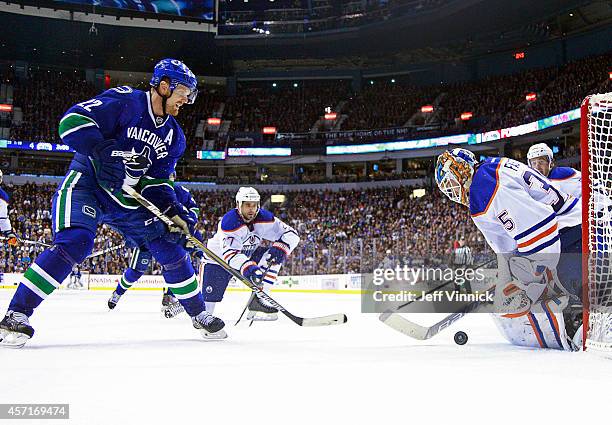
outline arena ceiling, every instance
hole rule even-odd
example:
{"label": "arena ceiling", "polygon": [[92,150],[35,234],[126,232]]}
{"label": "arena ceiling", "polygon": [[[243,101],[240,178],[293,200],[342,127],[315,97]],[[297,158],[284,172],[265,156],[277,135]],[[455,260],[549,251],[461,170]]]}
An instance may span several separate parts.
{"label": "arena ceiling", "polygon": [[19,31],[4,31],[1,43],[0,58],[25,60],[31,62],[80,67],[147,71],[159,57],[178,57],[186,61],[201,75],[229,75],[238,69],[264,69],[273,65],[289,68],[302,66],[332,68],[340,66],[345,67],[366,68],[445,59],[450,60],[532,42],[536,42],[603,25],[609,25],[612,17],[612,1],[550,0],[463,0],[454,2],[430,15],[414,20],[393,19],[353,31],[336,34],[312,35],[301,37],[219,38],[210,33],[100,25],[92,32],[90,23],[27,16],[9,13],[0,13],[0,22],[3,28],[15,28]]}

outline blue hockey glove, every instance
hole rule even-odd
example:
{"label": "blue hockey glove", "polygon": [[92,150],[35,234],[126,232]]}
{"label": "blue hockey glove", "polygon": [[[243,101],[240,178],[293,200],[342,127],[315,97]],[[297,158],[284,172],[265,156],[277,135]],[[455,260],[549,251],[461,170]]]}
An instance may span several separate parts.
{"label": "blue hockey glove", "polygon": [[248,262],[246,266],[247,267],[243,266],[242,275],[252,283],[257,286],[261,286],[264,274],[262,269],[254,262]]}
{"label": "blue hockey glove", "polygon": [[141,177],[145,175],[149,168],[152,164],[150,157],[150,148],[147,146],[145,146],[140,154],[135,154],[129,158],[125,164],[125,183],[131,186],[135,186],[139,181]]}
{"label": "blue hockey glove", "polygon": [[102,186],[113,192],[121,188],[125,177],[125,166],[123,160],[122,151],[118,148],[116,140],[109,139],[95,145],[92,150],[92,158],[97,161],[96,174],[98,181]]}
{"label": "blue hockey glove", "polygon": [[282,264],[286,261],[288,254],[290,250],[289,246],[285,243],[281,241],[277,241],[273,243],[271,248],[267,251],[267,255],[266,260],[273,263],[278,264]]}

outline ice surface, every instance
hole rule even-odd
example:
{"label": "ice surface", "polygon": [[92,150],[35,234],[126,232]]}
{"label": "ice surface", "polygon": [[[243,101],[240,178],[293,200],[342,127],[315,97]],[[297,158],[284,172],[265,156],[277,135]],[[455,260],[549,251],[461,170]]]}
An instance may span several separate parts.
{"label": "ice surface", "polygon": [[[415,341],[383,325],[374,314],[361,314],[358,295],[278,293],[274,296],[297,315],[313,316],[344,312],[350,319],[345,325],[323,328],[300,328],[282,316],[278,322],[256,323],[251,328],[232,327],[249,294],[230,292],[215,312],[226,321],[229,339],[221,341],[203,341],[184,314],[172,320],[160,317],[161,292],[132,291],[124,295],[115,311],[109,312],[105,304],[110,292],[59,291],[44,302],[31,319],[37,335],[21,350],[0,350],[0,403],[70,403],[71,420],[51,423],[90,424],[307,424],[314,425],[366,423],[447,424],[586,423],[609,423],[612,376],[612,361],[588,354],[518,348],[506,344],[487,315],[472,315],[461,320],[451,328],[426,342]],[[454,345],[453,336],[458,329],[470,335],[466,346]],[[0,307],[3,313],[13,292],[0,290]],[[37,422],[21,420],[20,424]]]}

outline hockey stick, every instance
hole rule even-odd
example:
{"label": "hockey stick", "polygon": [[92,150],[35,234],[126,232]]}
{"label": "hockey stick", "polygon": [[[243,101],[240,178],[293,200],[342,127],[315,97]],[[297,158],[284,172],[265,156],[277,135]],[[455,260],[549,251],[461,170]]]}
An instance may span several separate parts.
{"label": "hockey stick", "polygon": [[[437,291],[453,282],[452,280],[448,280],[426,292],[417,300],[410,301],[401,305],[394,310],[385,311],[379,316],[379,320],[399,332],[419,340],[429,339],[468,313],[473,311],[481,304],[480,301],[475,301],[462,308],[457,312],[453,313],[434,325],[427,327],[419,325],[405,318],[398,313],[399,310],[417,301],[421,300],[427,295]],[[474,270],[477,270],[490,264],[497,260],[496,257],[477,266]]]}
{"label": "hockey stick", "polygon": [[[314,327],[315,326],[325,326],[341,324],[347,322],[347,316],[344,314],[336,314],[327,316],[312,318],[305,318],[294,315],[288,311],[256,285],[245,278],[237,271],[228,265],[224,260],[219,257],[209,249],[200,241],[191,234],[185,234],[185,236],[190,243],[202,250],[205,254],[237,279],[255,292],[269,304],[276,308],[296,324],[300,326]],[[153,204],[131,187],[126,185],[122,188],[125,192],[136,200],[164,223],[171,228],[176,228],[175,223],[168,217],[164,214]]]}
{"label": "hockey stick", "polygon": [[[242,312],[239,317],[234,326],[237,326],[241,320],[249,306],[255,296],[255,292],[252,292]],[[265,276],[274,263],[270,263],[265,269],[262,275],[262,280],[261,278],[260,283],[263,281],[263,277],[265,277]],[[249,326],[249,327],[252,326],[253,321],[252,320]]]}
{"label": "hockey stick", "polygon": [[[383,313],[379,316],[379,320],[395,330],[415,339],[420,340],[425,340],[431,338],[457,321],[469,313],[476,311],[483,303],[481,300],[473,301],[436,323],[430,326],[423,326],[409,320],[393,312],[387,312]],[[487,290],[487,293],[494,291],[494,287]]]}
{"label": "hockey stick", "polygon": [[125,246],[125,242],[119,245],[113,246],[110,247],[105,249],[96,251],[87,256],[86,259],[90,259],[116,250],[124,247]]}
{"label": "hockey stick", "polygon": [[[20,243],[32,245],[40,245],[46,248],[48,248],[52,246],[52,245],[45,243],[37,241],[29,240],[25,240],[17,238]],[[5,237],[0,237],[0,240],[4,241],[8,241],[10,239]]]}

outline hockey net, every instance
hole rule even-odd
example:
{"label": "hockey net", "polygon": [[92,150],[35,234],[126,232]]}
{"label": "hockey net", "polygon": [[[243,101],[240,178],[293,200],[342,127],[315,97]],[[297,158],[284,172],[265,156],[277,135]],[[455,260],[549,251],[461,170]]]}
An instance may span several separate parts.
{"label": "hockey net", "polygon": [[612,355],[612,188],[612,93],[588,96],[584,101],[581,108],[581,139],[583,206],[583,289],[584,349],[591,351],[602,351]]}

